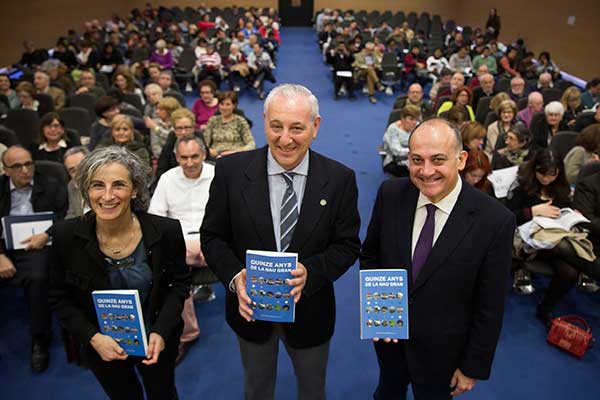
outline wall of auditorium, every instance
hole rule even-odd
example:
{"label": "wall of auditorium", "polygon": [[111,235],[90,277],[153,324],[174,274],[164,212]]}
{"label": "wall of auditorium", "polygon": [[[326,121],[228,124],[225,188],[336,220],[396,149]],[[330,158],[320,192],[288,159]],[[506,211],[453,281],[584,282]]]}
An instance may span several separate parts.
{"label": "wall of auditorium", "polygon": [[[600,35],[600,3],[596,0],[579,0],[575,1],[553,0],[531,0],[525,2],[521,0],[504,0],[500,3],[496,0],[459,0],[457,8],[453,15],[456,21],[471,26],[485,26],[490,7],[498,7],[502,25],[500,40],[509,43],[520,37],[524,39],[527,47],[537,55],[541,51],[546,50],[550,52],[554,60],[561,69],[586,80],[600,76],[600,56],[598,56],[598,39]],[[568,25],[567,19],[570,15],[575,17],[575,25]]]}

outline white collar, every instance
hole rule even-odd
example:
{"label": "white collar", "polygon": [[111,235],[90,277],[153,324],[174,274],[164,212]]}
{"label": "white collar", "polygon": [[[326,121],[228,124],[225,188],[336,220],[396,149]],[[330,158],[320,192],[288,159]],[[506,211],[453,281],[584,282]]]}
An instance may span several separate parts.
{"label": "white collar", "polygon": [[[272,154],[270,148],[268,151],[267,167],[267,171],[268,175],[276,175],[284,173],[286,171],[275,159]],[[308,150],[302,160],[295,168],[287,172],[292,172],[296,174],[306,176],[308,175],[309,161],[309,152]]]}
{"label": "white collar", "polygon": [[[41,143],[38,147],[39,150],[44,150],[48,152],[57,151],[55,150],[50,150],[48,149],[47,142]],[[65,140],[63,139],[61,139],[58,143],[59,148],[67,148],[67,144]]]}
{"label": "white collar", "polygon": [[455,186],[451,192],[447,194],[444,198],[435,203],[434,203],[420,192],[417,204],[417,209],[423,207],[428,204],[434,204],[437,208],[449,216],[458,199],[458,197],[462,188],[462,181],[460,177],[458,177],[457,182]]}

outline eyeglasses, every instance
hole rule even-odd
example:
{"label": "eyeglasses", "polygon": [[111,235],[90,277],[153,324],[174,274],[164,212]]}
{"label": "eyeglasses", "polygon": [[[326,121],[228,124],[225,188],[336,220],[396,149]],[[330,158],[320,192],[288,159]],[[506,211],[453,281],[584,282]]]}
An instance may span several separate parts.
{"label": "eyeglasses", "polygon": [[190,130],[194,129],[194,126],[176,126],[175,128],[174,126],[174,130],[179,131]]}
{"label": "eyeglasses", "polygon": [[14,164],[10,166],[6,165],[5,166],[6,169],[17,170],[21,170],[24,168],[30,169],[34,168],[35,164],[33,161],[26,161],[28,162]]}

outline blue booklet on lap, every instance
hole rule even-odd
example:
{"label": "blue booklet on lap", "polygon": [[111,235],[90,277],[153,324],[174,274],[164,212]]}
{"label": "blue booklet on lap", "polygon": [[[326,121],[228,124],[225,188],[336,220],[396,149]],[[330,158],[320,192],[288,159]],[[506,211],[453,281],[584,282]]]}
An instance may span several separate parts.
{"label": "blue booklet on lap", "polygon": [[408,294],[408,288],[407,269],[378,269],[376,270],[360,270],[360,325],[361,339],[384,338],[409,339]]}
{"label": "blue booklet on lap", "polygon": [[289,292],[294,288],[287,283],[295,277],[290,272],[296,268],[297,262],[297,254],[265,251],[246,250],[246,287],[248,295],[252,301],[253,319],[274,322],[294,322],[295,314],[295,301]]}
{"label": "blue booklet on lap", "polygon": [[146,357],[147,351],[147,338],[138,290],[102,290],[92,292],[93,301],[96,311],[99,327],[102,334],[110,336],[126,351],[128,355],[135,356]]}

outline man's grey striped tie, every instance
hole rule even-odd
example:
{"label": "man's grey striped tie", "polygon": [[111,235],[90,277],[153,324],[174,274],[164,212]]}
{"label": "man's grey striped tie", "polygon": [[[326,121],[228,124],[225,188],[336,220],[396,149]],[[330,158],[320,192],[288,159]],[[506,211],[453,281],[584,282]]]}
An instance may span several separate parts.
{"label": "man's grey striped tie", "polygon": [[298,219],[298,203],[296,194],[293,187],[294,173],[290,172],[284,172],[282,176],[286,182],[287,186],[283,199],[281,207],[280,220],[280,246],[281,252],[287,251]]}

